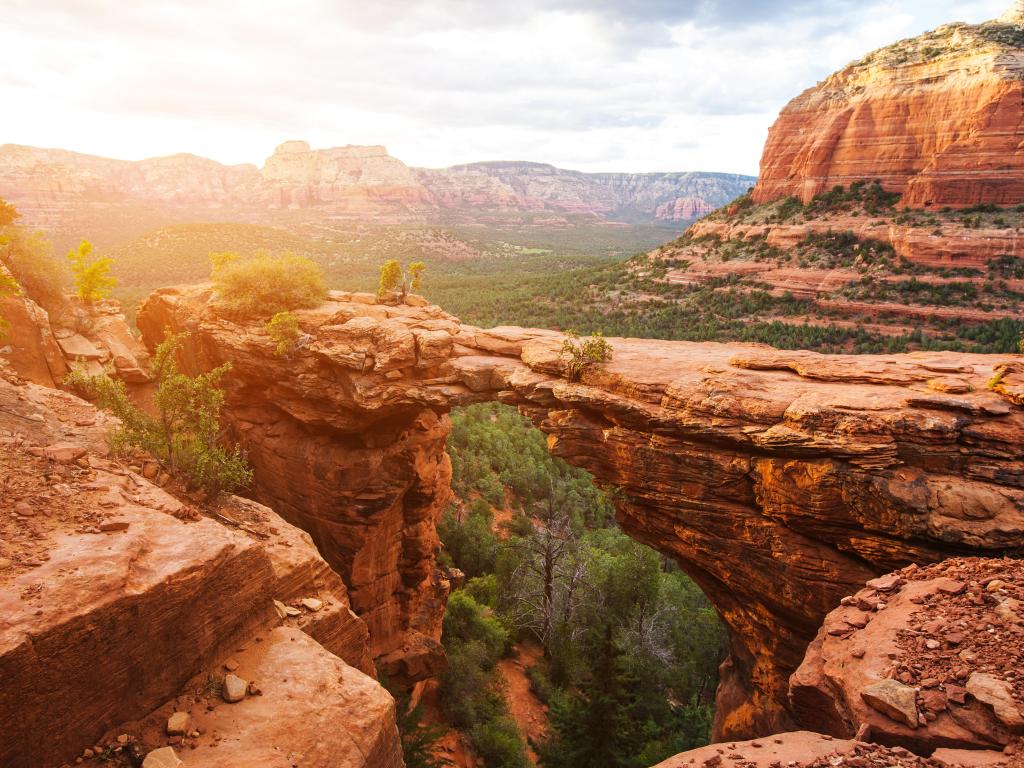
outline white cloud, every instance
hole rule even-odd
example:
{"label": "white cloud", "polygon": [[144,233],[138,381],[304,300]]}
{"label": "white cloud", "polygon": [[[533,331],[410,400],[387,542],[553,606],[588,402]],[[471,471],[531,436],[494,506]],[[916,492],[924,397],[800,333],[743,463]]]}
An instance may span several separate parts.
{"label": "white cloud", "polygon": [[687,3],[670,0],[534,0],[478,2],[463,0],[296,1],[288,4],[246,2],[116,3],[105,0],[11,0],[0,28],[0,102],[5,106],[0,141],[54,146],[131,159],[189,150],[225,162],[259,162],[286,138],[305,138],[316,146],[384,142],[394,155],[411,164],[437,166],[487,159],[529,159],[589,170],[711,170],[755,172],[766,130],[787,100],[843,64],[880,45],[954,19],[977,21],[998,15],[1005,0],[959,3],[943,0],[896,2],[705,0]]}

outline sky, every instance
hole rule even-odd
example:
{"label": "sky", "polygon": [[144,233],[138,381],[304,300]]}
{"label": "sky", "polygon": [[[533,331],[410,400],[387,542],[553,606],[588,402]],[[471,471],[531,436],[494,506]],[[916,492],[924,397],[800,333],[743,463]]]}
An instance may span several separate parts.
{"label": "sky", "polygon": [[881,2],[874,0],[695,0],[336,0],[149,2],[145,0],[0,0],[0,142],[62,148],[130,160],[188,151],[226,163],[261,163],[282,140],[305,139],[314,147],[380,143],[408,165],[438,167],[481,160],[533,160],[586,171],[717,171],[756,174],[766,132],[786,102],[836,69],[878,47],[953,20],[975,22],[999,16],[1010,0]]}

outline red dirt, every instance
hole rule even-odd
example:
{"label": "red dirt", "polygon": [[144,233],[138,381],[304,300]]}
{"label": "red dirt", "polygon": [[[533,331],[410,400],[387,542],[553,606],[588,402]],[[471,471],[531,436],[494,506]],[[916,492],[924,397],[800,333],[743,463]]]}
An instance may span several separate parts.
{"label": "red dirt", "polygon": [[[527,667],[535,665],[543,655],[543,649],[535,641],[527,640],[515,646],[515,656],[501,659],[498,663],[498,668],[506,683],[506,696],[510,713],[522,734],[530,742],[540,742],[547,738],[547,706],[537,699],[531,689],[529,680],[525,673]],[[527,747],[527,755],[532,764],[537,764],[537,756],[531,747]]]}

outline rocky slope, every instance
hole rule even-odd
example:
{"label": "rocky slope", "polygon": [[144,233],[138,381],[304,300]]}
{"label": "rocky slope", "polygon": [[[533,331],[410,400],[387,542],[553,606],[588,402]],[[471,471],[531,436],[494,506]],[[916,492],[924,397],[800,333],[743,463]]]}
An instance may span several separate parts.
{"label": "rocky slope", "polygon": [[[308,536],[256,502],[231,497],[214,508],[197,508],[147,479],[158,473],[106,456],[107,418],[87,403],[64,392],[26,382],[0,362],[0,649],[0,763],[11,768],[34,768],[79,762],[127,766],[156,748],[188,749],[187,765],[348,766],[355,768],[396,768],[402,764],[392,699],[373,678],[365,624],[351,612],[345,586],[319,555]],[[175,729],[167,721],[176,711],[189,725]],[[239,678],[241,700],[236,703],[229,672]]]}
{"label": "rocky slope", "polygon": [[857,735],[890,744],[900,744],[926,754],[937,748],[989,747],[1000,750],[1024,732],[1024,656],[1024,565],[1019,560],[997,559],[954,559],[919,569],[916,565],[872,581],[829,614],[791,683],[791,698],[800,723],[820,731],[846,737]]}
{"label": "rocky slope", "polygon": [[[561,378],[560,335],[545,330],[467,327],[434,306],[378,304],[371,295],[335,293],[321,308],[297,313],[306,336],[288,357],[277,358],[261,322],[235,323],[217,313],[208,288],[159,290],[145,302],[138,319],[148,344],[157,342],[167,327],[191,331],[184,364],[195,372],[231,360],[226,413],[255,464],[257,499],[279,503],[283,516],[309,531],[350,588],[354,609],[368,621],[373,651],[412,680],[431,669],[444,592],[443,576],[434,572],[435,521],[448,498],[449,468],[443,449],[450,407],[489,398],[517,404],[546,432],[553,452],[623,490],[617,516],[626,532],[676,558],[713,601],[730,631],[732,652],[718,694],[716,735],[727,738],[772,733],[792,726],[787,683],[826,614],[873,575],[959,553],[1023,553],[1024,539],[1019,358],[956,354],[832,357],[753,346],[615,339],[613,362],[574,385]],[[996,367],[1005,363],[998,393],[985,388]]]}
{"label": "rocky slope", "polygon": [[[775,322],[783,327],[759,337],[844,338],[847,350],[971,345],[981,339],[1016,338],[1024,290],[1024,42],[1024,14],[1017,3],[1005,17],[978,25],[950,24],[874,52],[798,96],[782,111],[764,146],[759,180],[753,191],[695,223],[683,237],[633,262],[630,276],[642,280],[635,292],[638,302],[652,293],[685,306],[704,290],[741,293],[758,309],[743,318],[750,324]],[[1000,342],[995,348],[1012,349],[1013,340]]]}
{"label": "rocky slope", "polygon": [[412,215],[431,218],[448,211],[548,211],[580,213],[606,219],[690,221],[744,192],[755,180],[751,177],[715,173],[588,174],[535,163],[481,163],[436,170],[410,168],[379,146],[349,146],[313,151],[305,141],[289,141],[279,145],[261,169],[253,165],[224,166],[209,159],[183,154],[132,162],[107,159],[60,150],[11,145],[0,146],[0,196],[16,205],[30,226],[54,229],[69,221],[88,221],[91,216],[138,215],[138,209],[176,221],[183,210],[193,217],[214,215],[225,220],[250,220],[274,210],[303,209],[312,214],[374,216]]}
{"label": "rocky slope", "polygon": [[107,373],[130,384],[146,384],[150,378],[147,369],[149,354],[132,332],[117,301],[103,300],[86,305],[70,296],[58,317],[53,317],[27,295],[0,297],[0,316],[11,325],[0,339],[0,360],[5,361],[15,373],[31,382],[50,387],[59,386],[73,365],[92,375]]}
{"label": "rocky slope", "polygon": [[999,20],[978,25],[948,24],[916,38],[902,41],[879,50],[837,72],[788,103],[769,133],[753,198],[759,203],[793,195],[806,203],[819,193],[860,180],[879,179],[887,190],[902,194],[902,204],[915,208],[967,207],[987,203],[1003,206],[1024,204],[1024,125],[1021,105],[1024,92],[1024,17],[1016,3],[1012,11]]}
{"label": "rocky slope", "polygon": [[790,696],[798,722],[814,732],[790,732],[741,743],[722,743],[676,755],[658,768],[728,765],[747,766],[856,766],[860,768],[985,766],[1024,767],[1024,683],[1021,654],[1024,626],[1024,567],[1019,559],[989,558],[953,558],[925,567],[914,565],[872,580],[830,612],[790,682]]}

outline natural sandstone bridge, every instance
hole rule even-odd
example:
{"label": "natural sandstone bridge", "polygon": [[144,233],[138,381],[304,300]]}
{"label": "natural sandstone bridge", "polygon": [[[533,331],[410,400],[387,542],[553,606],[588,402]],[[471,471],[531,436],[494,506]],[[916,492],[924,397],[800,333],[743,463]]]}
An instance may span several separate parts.
{"label": "natural sandstone bridge", "polygon": [[[255,496],[309,532],[348,585],[354,609],[369,626],[372,652],[390,675],[410,682],[436,673],[442,653],[437,643],[447,587],[433,560],[439,545],[434,525],[450,497],[450,464],[445,451],[449,409],[470,402],[496,400],[517,405],[548,435],[552,452],[622,490],[617,502],[619,523],[628,534],[674,557],[711,599],[729,630],[731,648],[718,693],[716,736],[729,739],[788,730],[793,724],[786,702],[787,682],[826,613],[871,577],[912,562],[934,561],[953,553],[1024,553],[1024,414],[1019,357],[928,353],[880,356],[829,356],[757,346],[613,339],[614,360],[576,385],[560,377],[560,334],[544,330],[469,327],[434,306],[378,304],[371,295],[338,293],[316,310],[295,312],[308,338],[292,355],[278,358],[261,322],[237,323],[216,315],[208,288],[158,290],[143,306],[137,322],[151,346],[170,328],[191,331],[181,362],[193,372],[231,361],[225,412],[256,469]],[[1011,362],[997,394],[985,387],[997,364]]]}

